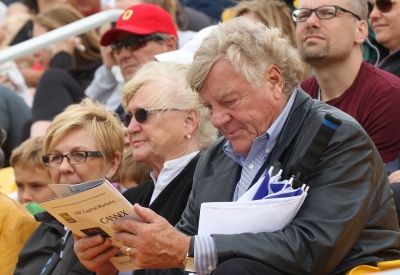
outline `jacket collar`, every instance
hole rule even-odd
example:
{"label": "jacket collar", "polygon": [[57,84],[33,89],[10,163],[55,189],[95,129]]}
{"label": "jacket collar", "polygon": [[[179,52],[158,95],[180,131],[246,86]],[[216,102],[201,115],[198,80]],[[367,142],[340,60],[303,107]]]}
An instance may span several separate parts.
{"label": "jacket collar", "polygon": [[289,114],[285,124],[279,136],[276,144],[271,153],[270,164],[274,165],[274,170],[278,169],[282,168],[276,166],[280,166],[279,159],[283,153],[291,144],[301,129],[311,107],[313,103],[309,95],[304,92],[301,88],[299,88],[292,109]]}

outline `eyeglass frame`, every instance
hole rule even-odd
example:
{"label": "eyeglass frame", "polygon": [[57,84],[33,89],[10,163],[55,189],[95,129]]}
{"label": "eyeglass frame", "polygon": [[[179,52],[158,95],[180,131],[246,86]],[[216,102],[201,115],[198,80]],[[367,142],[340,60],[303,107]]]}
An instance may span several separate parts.
{"label": "eyeglass frame", "polygon": [[[311,9],[305,8],[295,9],[292,13],[292,18],[295,23],[301,23],[306,21],[311,17],[314,12],[319,20],[328,20],[337,17],[337,12],[340,11],[345,12],[350,14],[360,21],[362,20],[360,16],[351,11],[336,5],[325,5],[317,8]],[[330,17],[326,18],[321,18],[319,14],[318,15],[318,10],[319,10],[323,8],[328,8],[326,7],[333,8],[334,8],[334,15]],[[299,21],[297,16],[296,15],[297,11],[298,13],[300,11],[308,11],[310,12],[308,16],[303,20]]]}
{"label": "eyeglass frame", "polygon": [[155,34],[145,35],[131,35],[121,39],[110,45],[112,52],[119,54],[122,49],[125,48],[132,52],[137,50],[147,45],[148,42],[153,41],[157,42],[166,40],[169,36],[165,34],[161,33],[153,33]]}
{"label": "eyeglass frame", "polygon": [[[368,3],[369,14],[371,13],[375,5],[379,11],[383,13],[387,13],[391,11],[393,7],[394,6],[392,5],[397,3],[390,0],[376,0],[375,3],[369,2]],[[382,4],[377,4],[377,3],[381,3]]]}
{"label": "eyeglass frame", "polygon": [[[47,154],[42,157],[42,161],[46,167],[51,167],[49,168],[58,167],[63,163],[65,157],[66,158],[69,164],[75,166],[80,165],[86,163],[88,157],[96,157],[98,158],[103,157],[103,153],[99,151],[73,151],[66,154]],[[71,162],[72,159],[70,155],[75,153],[84,153],[85,157],[83,162],[74,162],[76,161]],[[54,165],[48,165],[50,164],[49,159],[50,156],[60,156],[61,160],[58,164]]]}
{"label": "eyeglass frame", "polygon": [[[122,122],[125,127],[128,127],[133,117],[135,117],[135,119],[139,124],[143,124],[148,120],[149,116],[152,112],[174,111],[182,110],[180,109],[174,108],[156,109],[140,107],[141,108],[136,109],[134,113],[126,112],[125,113],[122,118]],[[142,118],[140,117],[140,113],[138,112],[142,112],[144,117]]]}

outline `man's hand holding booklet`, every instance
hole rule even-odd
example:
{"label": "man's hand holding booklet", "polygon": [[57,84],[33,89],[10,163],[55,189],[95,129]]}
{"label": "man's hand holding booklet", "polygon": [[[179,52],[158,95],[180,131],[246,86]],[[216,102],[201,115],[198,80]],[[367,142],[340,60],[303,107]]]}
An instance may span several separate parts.
{"label": "man's hand holding booklet", "polygon": [[[91,236],[99,234],[106,238],[110,238],[113,244],[118,247],[121,247],[121,243],[112,238],[114,233],[111,226],[114,220],[124,217],[130,216],[134,219],[139,219],[134,213],[132,204],[116,189],[105,179],[98,180],[74,185],[59,184],[51,186],[57,197],[53,199],[39,204],[60,222],[70,229],[74,234],[82,237],[87,236]],[[122,254],[112,258],[110,260],[116,267],[119,271],[126,271],[138,269],[133,263],[129,257]]]}

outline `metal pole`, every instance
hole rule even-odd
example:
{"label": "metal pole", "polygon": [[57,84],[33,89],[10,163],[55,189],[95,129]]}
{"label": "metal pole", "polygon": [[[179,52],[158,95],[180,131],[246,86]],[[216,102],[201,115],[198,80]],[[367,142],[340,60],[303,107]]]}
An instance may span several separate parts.
{"label": "metal pole", "polygon": [[117,9],[112,9],[97,13],[59,28],[39,36],[20,43],[0,51],[0,64],[27,55],[56,42],[61,41],[69,37],[78,35],[86,32],[103,25],[103,24],[114,21],[122,14],[123,10]]}

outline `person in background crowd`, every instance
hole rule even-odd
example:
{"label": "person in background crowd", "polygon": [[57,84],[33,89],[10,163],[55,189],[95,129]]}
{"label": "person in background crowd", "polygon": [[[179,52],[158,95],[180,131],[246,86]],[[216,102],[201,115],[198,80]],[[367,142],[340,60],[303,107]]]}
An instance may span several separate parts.
{"label": "person in background crowd", "polygon": [[22,27],[31,17],[28,11],[29,10],[15,11],[5,8],[2,16],[0,22],[1,26],[0,39],[0,49],[3,49],[9,46],[19,31]]}
{"label": "person in background crowd", "polygon": [[176,49],[177,45],[177,31],[174,23],[170,15],[164,10],[156,5],[148,4],[138,4],[127,9],[118,19],[115,27],[107,31],[101,38],[100,42],[102,46],[108,46],[110,45],[115,55],[125,81],[130,80],[138,69],[144,64],[153,59],[155,54],[166,51]]}
{"label": "person in background crowd", "polygon": [[[241,1],[235,6],[231,8],[231,16],[234,17],[243,16],[248,18],[262,23],[269,27],[279,28],[282,32],[292,44],[294,46],[296,46],[296,41],[295,26],[292,20],[291,11],[287,5],[281,0],[271,0],[267,1],[261,0],[252,0],[248,1]],[[309,78],[310,74],[310,69],[308,65],[304,64],[304,74],[303,79]]]}
{"label": "person in background crowd", "polygon": [[[137,1],[137,2],[140,6],[133,9],[131,3],[126,9],[127,14],[133,12],[140,14],[129,18],[129,20],[120,18],[114,29],[110,30],[110,26],[103,26],[100,31],[103,37],[106,31],[114,31],[121,33],[136,35],[140,36],[141,31],[144,27],[148,33],[154,33],[160,31],[165,37],[168,35],[175,35],[178,40],[178,31],[173,20],[175,14],[176,8],[172,1],[148,1],[155,4],[145,5],[143,6],[139,3],[144,3],[147,1]],[[114,38],[111,42],[107,41],[101,48],[103,63],[96,71],[94,79],[85,92],[88,97],[106,105],[107,109],[112,110],[116,110],[122,116],[123,109],[121,104],[122,92],[122,86],[125,81],[129,80],[129,75],[121,77],[120,63],[117,59],[121,51],[115,52],[110,44],[117,42],[118,38]],[[154,55],[159,53],[177,49],[178,41],[166,41],[160,40],[155,42],[161,45],[165,45],[168,47],[146,47],[148,42],[142,45],[138,48],[133,47],[135,54],[129,55],[128,59],[138,67],[142,64],[154,59]],[[154,25],[152,18],[157,18],[159,21]],[[163,8],[165,11],[155,7],[158,5]],[[122,52],[126,59],[126,52]],[[148,49],[146,50],[140,49],[143,47]]]}
{"label": "person in background crowd", "polygon": [[195,33],[203,28],[216,23],[203,13],[186,6],[182,5],[178,0],[136,0],[142,3],[147,3],[157,5],[167,11],[171,16],[177,28],[178,38],[178,48],[180,48],[192,38],[195,34]]}
{"label": "person in background crowd", "polygon": [[[107,110],[114,111],[121,105],[122,92],[120,86],[123,85],[124,81],[121,71],[117,63],[116,59],[112,50],[110,46],[101,46],[100,49],[102,60],[102,65],[97,68],[94,75],[93,79],[85,91],[85,95],[89,98],[104,105]],[[111,28],[111,24],[107,24],[102,26],[99,30],[100,37],[107,31]]]}
{"label": "person in background crowd", "polygon": [[[70,106],[63,112],[54,118],[47,130],[43,142],[43,162],[47,167],[53,184],[75,184],[105,178],[112,178],[119,168],[123,149],[123,133],[120,121],[112,113],[105,110],[103,106],[94,103],[86,99],[79,104],[74,104]],[[46,212],[40,214],[42,223],[26,243],[20,254],[15,274],[40,274],[44,272],[55,275],[64,274],[93,274],[80,264],[73,250],[74,240],[70,231]]]}
{"label": "person in background crowd", "polygon": [[[125,122],[133,152],[133,159],[137,162],[147,164],[152,170],[151,174],[152,180],[135,188],[128,189],[123,195],[133,204],[137,203],[150,208],[163,217],[172,225],[178,222],[185,207],[192,187],[193,174],[201,151],[208,147],[216,139],[216,130],[211,124],[207,111],[200,103],[198,97],[187,85],[185,77],[188,67],[182,64],[166,63],[152,61],[143,66],[125,86],[123,100],[127,115]],[[99,235],[89,239],[94,240],[100,255],[93,255],[90,249],[86,251],[78,249],[80,241],[76,245],[76,252],[81,262],[88,268],[96,272],[114,274],[116,270],[107,259],[119,250],[102,251],[101,247],[110,242]],[[165,271],[149,270],[137,270],[134,274],[164,274]],[[168,274],[184,274],[183,270],[178,269],[170,270]],[[99,262],[97,257],[104,258]]]}
{"label": "person in background crowd", "polygon": [[[138,4],[127,8],[117,21],[115,27],[109,30],[102,35],[100,43],[104,47],[110,47],[103,50],[104,60],[107,60],[96,72],[94,79],[85,92],[90,98],[97,99],[104,96],[115,98],[122,98],[122,91],[121,84],[113,72],[112,65],[116,63],[119,67],[123,78],[125,82],[131,79],[137,70],[143,65],[150,61],[154,60],[154,55],[169,51],[176,50],[178,43],[178,36],[176,27],[170,14],[160,7],[152,4]],[[122,117],[123,111],[122,104],[117,109],[117,113]]]}
{"label": "person in background crowd", "polygon": [[[199,161],[194,175],[192,192],[182,218],[175,228],[152,210],[135,204],[134,211],[145,223],[122,217],[113,223],[116,239],[122,242],[134,263],[141,268],[185,268],[192,272],[217,275],[228,274],[341,274],[360,264],[373,264],[380,261],[399,258],[400,233],[396,218],[395,209],[383,163],[373,143],[359,124],[351,117],[338,109],[312,99],[298,88],[303,68],[297,52],[277,29],[272,29],[244,18],[236,18],[220,24],[204,40],[194,59],[188,74],[189,86],[200,95],[200,100],[210,112],[212,122],[223,136],[207,150]],[[302,182],[310,186],[307,197],[299,211],[287,226],[278,231],[257,233],[198,235],[200,207],[203,202],[235,201],[271,166],[282,169],[282,176],[285,180],[300,172],[305,174]],[[305,156],[327,113],[335,116],[339,124],[326,147],[322,149],[315,165],[307,171],[301,169],[300,163],[306,165],[309,160]],[[96,237],[81,239],[74,247],[83,263],[94,268],[104,260],[106,253],[95,258],[95,246],[101,244],[101,251],[118,252],[111,248],[111,243]],[[96,269],[98,275],[111,274],[108,269]],[[259,222],[271,222],[267,219]]]}
{"label": "person in background crowd", "polygon": [[7,138],[2,146],[5,156],[4,166],[9,166],[9,159],[11,155],[12,150],[25,140],[23,133],[29,125],[29,122],[31,118],[30,110],[21,97],[20,97],[13,91],[7,88],[0,85],[0,128],[4,129],[6,133]]}
{"label": "person in background crowd", "polygon": [[101,1],[99,0],[64,0],[68,3],[86,17],[101,11]]}
{"label": "person in background crowd", "polygon": [[124,190],[134,187],[136,187],[151,180],[150,174],[151,168],[147,165],[143,163],[140,163],[133,159],[133,154],[132,149],[133,148],[129,147],[124,149],[121,165],[119,172],[118,177],[116,181],[124,188]]}
{"label": "person in background crowd", "polygon": [[55,195],[49,186],[52,182],[48,170],[42,161],[42,157],[43,137],[37,137],[35,138],[31,138],[23,142],[23,143],[13,150],[10,160],[10,164],[13,169],[18,192],[18,201],[22,204],[27,204],[33,202],[41,202],[51,198]]}
{"label": "person in background crowd", "polygon": [[19,2],[21,2],[27,6],[30,11],[31,14],[35,15],[41,13],[50,8],[58,6],[66,3],[66,0],[23,0]]}
{"label": "person in background crowd", "polygon": [[186,5],[182,4],[179,0],[175,0],[176,6],[176,21],[181,31],[194,31],[196,32],[208,26],[216,24],[218,20],[212,18],[200,11]]}
{"label": "person in background crowd", "polygon": [[267,1],[257,0],[251,0],[249,1],[240,1],[237,5],[232,7],[232,17],[245,16],[254,20],[262,23],[269,27],[274,27],[280,29],[292,44],[294,46],[296,45],[295,34],[295,26],[293,23],[290,10],[288,6],[281,0],[271,0]]}
{"label": "person in background crowd", "polygon": [[209,0],[178,0],[184,5],[190,7],[194,9],[202,12],[217,22],[220,21],[221,15],[224,9],[235,5],[238,1],[239,0],[221,0],[217,1]]}
{"label": "person in background crowd", "polygon": [[389,173],[399,169],[400,141],[400,108],[400,78],[375,67],[363,61],[361,44],[365,41],[368,34],[368,26],[367,21],[368,9],[367,0],[351,0],[341,1],[339,6],[337,0],[326,0],[317,2],[310,0],[300,0],[298,9],[293,12],[293,17],[296,22],[297,45],[302,59],[312,67],[315,75],[302,83],[301,87],[314,98],[320,100],[338,108],[354,117],[364,128],[371,138],[379,151]]}
{"label": "person in background crowd", "polygon": [[[158,5],[167,11],[172,17],[181,32],[196,32],[208,26],[216,23],[216,21],[207,15],[202,12],[182,4],[179,0],[118,0],[115,4],[114,8],[121,8],[125,10],[127,8],[133,4],[142,3],[148,3]],[[183,44],[180,38],[179,42],[182,46]]]}
{"label": "person in background crowd", "polygon": [[389,55],[384,58],[378,65],[382,69],[394,74],[399,77],[400,75],[400,6],[398,2],[390,0],[372,0],[373,8],[369,16],[372,27],[376,35],[376,40],[390,51]]}
{"label": "person in background crowd", "polygon": [[[32,112],[32,123],[31,132],[32,136],[43,135],[45,130],[53,118],[71,104],[80,102],[85,96],[84,91],[93,79],[95,71],[101,64],[101,58],[99,44],[99,38],[94,31],[90,31],[76,37],[71,37],[62,42],[56,43],[41,51],[39,57],[44,67],[50,67],[43,74],[39,81],[33,101]],[[47,10],[34,18],[34,36],[38,36],[52,30],[83,18],[81,14],[74,9],[66,5],[62,5]]]}
{"label": "person in background crowd", "polygon": [[[11,42],[10,41],[10,45],[14,45],[25,41],[33,37],[33,23],[32,18],[33,16],[43,12],[48,9],[65,3],[65,0],[23,0],[18,4],[23,4],[29,10],[29,14],[26,22],[22,27],[18,26],[18,31]],[[33,90],[37,88],[38,81],[43,73],[43,68],[40,63],[38,63],[34,55],[31,54],[17,59],[16,62],[20,71],[22,74],[28,87],[31,87]],[[17,16],[21,18],[21,15]],[[15,16],[12,16],[13,19]]]}
{"label": "person in background crowd", "polygon": [[[7,8],[6,12],[0,21],[0,50],[8,48],[15,37],[24,24],[26,24],[31,19],[31,15],[28,12],[27,8],[21,3],[16,3]],[[29,89],[24,77],[20,70],[19,64],[26,63],[25,58],[19,58],[21,59],[12,60],[0,63],[0,85],[5,86],[14,91],[23,98],[26,104],[30,107],[32,106],[33,93],[31,89]],[[15,9],[14,6],[20,6],[25,7],[25,10]]]}

